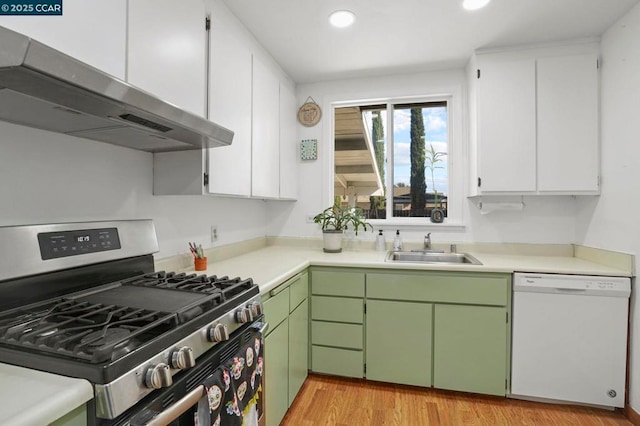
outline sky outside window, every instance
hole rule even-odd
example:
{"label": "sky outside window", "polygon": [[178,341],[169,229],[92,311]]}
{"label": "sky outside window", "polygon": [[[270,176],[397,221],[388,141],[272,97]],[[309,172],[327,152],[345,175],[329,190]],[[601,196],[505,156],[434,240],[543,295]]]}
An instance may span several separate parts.
{"label": "sky outside window", "polygon": [[[411,174],[410,157],[410,108],[394,109],[394,186],[402,183],[409,187]],[[436,151],[448,153],[448,119],[446,106],[437,106],[435,107],[423,107],[422,113],[425,131],[425,146],[428,151],[431,143]],[[448,162],[446,156],[437,166],[441,168],[434,170],[435,188],[439,193],[448,194]],[[425,174],[427,186],[427,192],[433,192],[433,186],[431,180],[430,170],[426,169]]]}

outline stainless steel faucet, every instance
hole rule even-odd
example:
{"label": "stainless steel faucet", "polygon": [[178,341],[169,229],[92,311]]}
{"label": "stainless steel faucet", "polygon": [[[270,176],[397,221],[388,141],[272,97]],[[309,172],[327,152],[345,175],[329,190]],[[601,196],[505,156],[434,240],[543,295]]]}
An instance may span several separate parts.
{"label": "stainless steel faucet", "polygon": [[430,238],[431,233],[428,233],[424,238],[424,250],[430,250],[431,248],[431,236]]}

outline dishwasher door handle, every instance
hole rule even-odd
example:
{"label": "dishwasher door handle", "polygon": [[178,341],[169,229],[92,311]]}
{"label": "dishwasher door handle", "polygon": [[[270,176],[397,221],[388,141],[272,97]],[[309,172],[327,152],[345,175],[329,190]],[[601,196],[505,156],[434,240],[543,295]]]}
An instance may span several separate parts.
{"label": "dishwasher door handle", "polygon": [[578,294],[586,293],[588,289],[578,288],[579,289],[573,288],[555,288],[554,290],[559,293]]}

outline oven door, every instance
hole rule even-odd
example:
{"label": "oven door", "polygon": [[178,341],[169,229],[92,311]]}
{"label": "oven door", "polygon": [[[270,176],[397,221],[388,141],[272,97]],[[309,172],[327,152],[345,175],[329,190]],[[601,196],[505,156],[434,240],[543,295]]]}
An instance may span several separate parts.
{"label": "oven door", "polygon": [[[176,391],[171,392],[171,387],[158,396],[131,419],[130,425],[170,426],[209,426],[215,422],[215,412],[209,410],[212,399],[212,394],[207,392],[207,384],[210,390],[214,388],[212,378],[221,376],[222,366],[236,359],[245,357],[247,345],[251,345],[255,336],[263,337],[268,328],[268,323],[254,322],[249,328],[236,334],[220,348],[216,347],[215,353],[205,355],[197,360],[198,365],[182,377],[178,378],[172,386],[181,389],[178,393],[182,395],[176,402],[172,402],[175,398]],[[264,366],[260,365],[259,381],[256,385],[255,401],[257,422],[259,426],[264,426],[266,422],[264,412]],[[265,355],[264,339],[259,339],[263,342],[259,352],[264,364]],[[254,363],[248,359],[242,365]],[[255,359],[255,368],[258,368],[258,359]],[[226,407],[220,407],[217,412],[223,411]],[[232,395],[236,395],[235,389]]]}

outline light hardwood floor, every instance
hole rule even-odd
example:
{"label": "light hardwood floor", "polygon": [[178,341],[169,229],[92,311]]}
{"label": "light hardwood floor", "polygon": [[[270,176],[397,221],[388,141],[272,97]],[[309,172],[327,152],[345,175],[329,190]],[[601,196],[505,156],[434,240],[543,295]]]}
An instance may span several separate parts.
{"label": "light hardwood floor", "polygon": [[385,425],[419,426],[424,425],[572,425],[578,426],[597,425],[632,425],[622,413],[583,407],[537,403],[494,397],[357,380],[346,379],[310,374],[281,425],[288,426],[334,425],[338,426]]}

